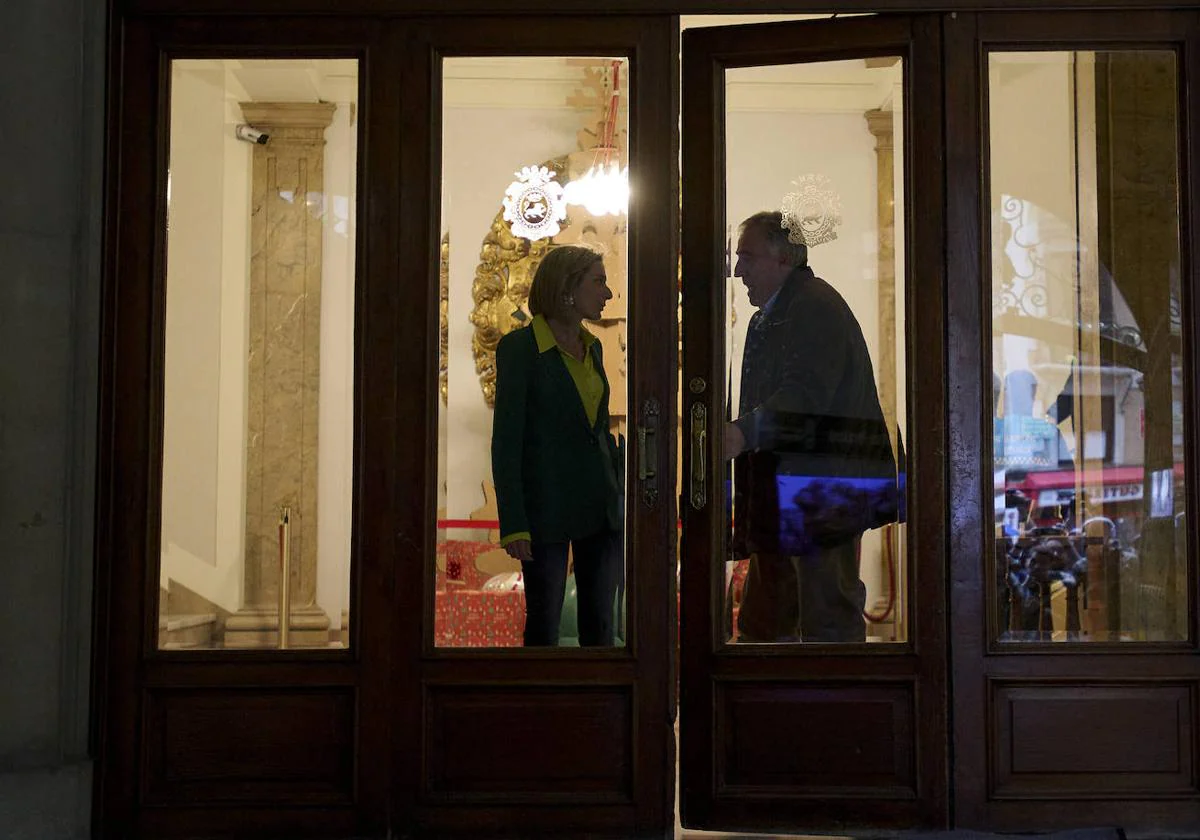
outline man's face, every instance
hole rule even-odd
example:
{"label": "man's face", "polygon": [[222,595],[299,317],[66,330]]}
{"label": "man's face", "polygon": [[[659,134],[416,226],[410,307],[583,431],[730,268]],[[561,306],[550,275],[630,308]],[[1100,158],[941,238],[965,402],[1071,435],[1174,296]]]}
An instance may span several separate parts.
{"label": "man's face", "polygon": [[792,269],[780,255],[773,253],[769,246],[765,235],[757,228],[750,228],[743,232],[738,241],[734,274],[741,279],[746,287],[751,305],[760,309],[777,292]]}

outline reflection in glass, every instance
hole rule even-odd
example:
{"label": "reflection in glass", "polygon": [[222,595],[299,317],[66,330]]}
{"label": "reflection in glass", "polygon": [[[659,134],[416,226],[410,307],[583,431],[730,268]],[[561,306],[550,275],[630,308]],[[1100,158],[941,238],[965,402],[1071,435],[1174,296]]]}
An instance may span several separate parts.
{"label": "reflection in glass", "polygon": [[[346,647],[348,640],[352,453],[357,63],[353,60],[175,60],[171,66],[170,141],[167,185],[166,302],[159,645],[162,649]],[[280,613],[291,616],[280,633]]]}
{"label": "reflection in glass", "polygon": [[[587,616],[604,612],[612,630],[612,645],[625,644],[624,543],[618,530],[623,503],[626,384],[627,61],[607,58],[473,57],[445,59],[443,65],[442,293],[441,404],[438,416],[438,512],[434,644],[445,647],[513,647],[536,643],[575,646],[590,642]],[[602,255],[570,278],[568,293],[583,307],[592,285],[573,285],[601,272],[611,293],[599,312],[585,312],[587,351],[577,363],[538,338],[530,300],[534,275],[550,253],[566,254],[566,245],[584,245]],[[588,543],[540,564],[562,566],[562,581],[550,580],[540,601],[523,569],[502,543],[518,543],[526,527],[502,534],[502,520],[529,526],[533,543],[561,543],[568,536]],[[585,505],[587,523],[556,530],[563,511],[595,489],[582,468],[561,470],[578,456],[552,448],[564,441],[588,442],[587,459],[604,468],[605,493]],[[595,548],[586,538],[611,531],[604,555],[612,559],[610,583],[600,588],[611,611],[594,608],[580,620],[579,601],[588,595]],[[500,340],[514,332],[506,348],[523,338],[533,359],[496,353]],[[555,471],[560,491],[546,494],[534,476]],[[530,374],[523,402],[512,371],[519,368]],[[526,620],[527,611],[541,615],[537,633]],[[590,388],[607,381],[607,398]],[[552,539],[538,539],[550,527]]]}
{"label": "reflection in glass", "polygon": [[1188,575],[1186,559],[1183,388],[1175,54],[1168,51],[992,53],[989,57],[995,552],[995,632],[1003,641],[1165,641],[1186,639]]}
{"label": "reflection in glass", "polygon": [[726,179],[729,238],[726,357],[730,360],[724,445],[730,554],[724,566],[725,614],[723,642],[892,642],[907,640],[904,487],[905,375],[903,237],[903,120],[901,59],[881,57],[862,60],[732,69],[726,72]]}

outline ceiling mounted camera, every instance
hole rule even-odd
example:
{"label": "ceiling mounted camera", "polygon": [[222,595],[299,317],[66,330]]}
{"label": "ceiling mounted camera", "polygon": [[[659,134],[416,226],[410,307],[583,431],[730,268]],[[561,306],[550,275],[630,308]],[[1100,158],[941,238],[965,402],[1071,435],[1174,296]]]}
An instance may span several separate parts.
{"label": "ceiling mounted camera", "polygon": [[236,137],[241,140],[261,145],[264,145],[268,143],[270,135],[251,126],[246,124],[239,124],[236,128]]}

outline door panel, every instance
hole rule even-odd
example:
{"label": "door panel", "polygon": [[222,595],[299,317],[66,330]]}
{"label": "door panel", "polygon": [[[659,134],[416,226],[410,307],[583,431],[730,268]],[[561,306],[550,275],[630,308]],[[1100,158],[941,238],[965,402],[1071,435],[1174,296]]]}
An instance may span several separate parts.
{"label": "door panel", "polygon": [[[661,608],[672,601],[670,566],[675,517],[671,494],[650,492],[657,476],[673,474],[666,430],[674,423],[675,355],[673,329],[676,295],[677,131],[670,116],[676,96],[671,62],[677,29],[669,18],[485,19],[428,22],[414,27],[403,80],[405,98],[414,103],[404,145],[401,245],[408,303],[398,328],[425,343],[397,363],[405,394],[428,407],[440,406],[437,322],[441,243],[449,234],[447,404],[438,411],[408,412],[397,419],[398,452],[407,503],[397,527],[409,538],[400,558],[394,691],[405,707],[395,718],[393,798],[399,825],[463,834],[504,825],[559,835],[587,830],[660,835],[670,827],[672,754],[670,652],[673,616]],[[522,647],[523,592],[511,590],[516,571],[500,546],[495,513],[488,515],[479,483],[492,480],[490,450],[495,342],[530,317],[528,298],[533,270],[551,247],[581,241],[608,246],[604,262],[614,294],[599,322],[585,324],[602,342],[612,411],[628,444],[624,502],[625,632],[613,647],[581,649],[563,620],[559,646]],[[506,198],[516,212],[536,169],[547,208],[582,175],[596,162],[607,173],[628,164],[630,195],[627,215],[611,216],[568,202],[558,231],[542,230],[538,213],[504,215]],[[508,591],[466,593],[471,582],[451,580],[451,544],[481,543],[484,550],[455,569],[507,581]],[[595,130],[616,104],[615,118],[600,150]],[[476,616],[464,602],[483,604]],[[541,212],[542,201],[520,205]],[[482,619],[475,636],[468,622]]]}
{"label": "door panel", "polygon": [[[492,470],[511,476],[521,456],[520,436],[511,420],[514,402],[501,400],[498,342],[556,302],[534,292],[534,279],[543,261],[558,247],[579,245],[600,252],[610,298],[583,327],[600,345],[608,390],[606,434],[625,442],[639,418],[630,421],[627,383],[630,300],[628,186],[630,149],[636,142],[629,131],[629,61],[622,56],[445,56],[441,62],[442,179],[440,261],[442,333],[438,423],[438,500],[434,644],[438,647],[521,647],[526,636],[546,646],[577,646],[591,642],[586,608],[594,580],[571,572],[562,578],[564,594],[550,603],[540,600],[541,586],[502,545],[517,534],[502,532],[499,511],[514,492]],[[610,646],[623,646],[628,633],[624,545],[614,548]],[[578,398],[556,402],[555,426],[588,431]],[[530,604],[547,619],[530,635],[525,616]],[[530,519],[551,501],[530,497],[524,507]]]}
{"label": "door panel", "polygon": [[[870,17],[855,20],[704,29],[684,33],[684,428],[682,595],[681,815],[685,826],[703,828],[943,826],[947,821],[942,525],[941,347],[939,37],[936,19]],[[777,269],[780,255],[800,266],[799,243],[828,285]],[[725,447],[749,448],[729,467]],[[737,418],[738,432],[726,440],[726,417]],[[820,517],[835,508],[848,527]],[[782,218],[751,215],[782,206]],[[776,302],[789,300],[785,322]]]}
{"label": "door panel", "polygon": [[[907,638],[905,523],[899,504],[905,470],[894,457],[908,437],[905,378],[904,180],[895,178],[895,157],[903,161],[905,59],[897,55],[860,59],[725,69],[725,171],[729,259],[727,376],[721,387],[748,454],[727,462],[727,480],[719,491],[735,559],[727,565],[724,639],[738,643],[901,642]],[[776,249],[793,263],[807,263],[831,284],[822,293],[771,289],[786,267],[777,260],[763,262]],[[798,302],[814,311],[799,313],[796,329],[784,326]],[[767,559],[767,555],[811,557],[801,565]],[[823,280],[796,277],[796,282],[819,287]],[[779,218],[763,216],[764,208],[780,207]],[[786,354],[813,360],[792,365]],[[855,536],[837,533],[848,525]]]}
{"label": "door panel", "polygon": [[[166,205],[163,444],[161,523],[159,649],[328,649],[348,642],[353,431],[353,360],[357,169],[358,62],[353,59],[291,59],[172,59]],[[318,103],[299,99],[315,92]]]}
{"label": "door panel", "polygon": [[[270,18],[122,19],[115,42],[119,100],[114,110],[105,296],[105,458],[102,464],[98,638],[103,639],[97,822],[108,837],[257,833],[293,836],[381,836],[391,830],[485,831],[503,821],[550,834],[604,828],[622,836],[663,833],[671,825],[673,616],[660,607],[675,600],[668,561],[675,536],[674,500],[655,483],[676,468],[664,438],[674,421],[677,191],[676,24],[666,15],[655,19],[414,22]],[[583,79],[583,56],[617,57],[627,91],[628,158],[634,186],[621,246],[628,270],[626,331],[616,330],[611,346],[628,352],[621,369],[631,464],[624,520],[628,581],[622,646],[602,651],[480,651],[441,649],[435,643],[438,433],[432,409],[438,401],[439,205],[441,58],[495,55],[498,37],[512,56],[558,56]],[[354,282],[343,290],[339,374],[319,381],[344,391],[341,457],[352,457],[353,476],[335,475],[340,491],[353,493],[352,508],[331,508],[351,531],[349,634],[331,646],[297,645],[280,653],[278,631],[256,617],[247,650],[159,648],[159,595],[166,373],[198,364],[220,398],[220,368],[193,342],[163,340],[192,327],[211,337],[220,318],[171,321],[164,297],[187,302],[167,281],[171,61],[209,62],[213,121],[177,138],[250,156],[252,144],[237,140],[227,84],[243,70],[298,72],[303,99],[321,98],[309,60],[357,65],[357,204],[343,209],[360,224],[352,249]],[[337,226],[338,192],[313,190],[311,177],[329,158],[327,146],[291,167],[297,188],[277,182],[289,167],[266,160],[268,216],[240,270],[253,276],[263,253],[257,238],[313,240],[314,219]],[[184,412],[205,445],[189,453],[180,423],[168,424],[173,451],[192,456],[201,482],[169,473],[176,513],[188,514],[187,489],[204,512],[221,502],[203,453],[213,451],[211,425]],[[264,560],[240,581],[257,608],[281,591],[294,594],[292,614],[328,587],[317,568],[302,564],[295,589],[259,586],[279,570]],[[193,173],[179,184],[250,214],[260,206],[247,188],[227,201],[218,178]],[[296,285],[332,254],[303,249],[303,262],[275,260],[267,274]],[[582,120],[567,86],[556,84],[559,123]],[[239,362],[276,361],[307,343],[288,333],[280,347]],[[214,214],[172,214],[172,235],[199,221],[217,230]],[[265,461],[284,467],[311,454],[303,441]],[[194,410],[214,408],[198,390],[176,389]],[[283,396],[311,391],[313,368],[300,363],[305,373]],[[239,254],[224,243],[196,250],[203,258]],[[193,292],[216,307],[216,290],[199,282]],[[561,131],[564,152],[579,142],[573,125]],[[297,285],[292,304],[317,297]],[[308,343],[324,333],[304,318]],[[271,433],[291,427],[287,419],[267,423]],[[294,125],[283,125],[268,144],[283,140]],[[235,347],[226,371],[241,371]],[[263,83],[285,100],[298,94]],[[473,233],[482,243],[492,218]]]}
{"label": "door panel", "polygon": [[952,624],[970,629],[953,648],[956,812],[963,827],[1042,829],[1104,824],[1168,833],[1196,826],[1196,575],[1185,522],[1194,517],[1194,493],[1185,492],[1195,465],[1194,393],[1195,233],[1189,220],[1198,194],[1191,159],[1195,122],[1196,16],[1189,14],[1002,15],[959,15],[947,20],[948,133],[958,138],[948,171],[950,203],[949,275],[981,276],[983,283],[953,285],[950,310],[952,497],[982,502],[954,505]]}
{"label": "door panel", "polygon": [[[389,757],[380,692],[387,684],[391,529],[377,526],[391,519],[391,429],[384,426],[391,390],[381,358],[396,355],[390,346],[370,346],[389,318],[384,267],[395,262],[385,239],[334,229],[336,210],[322,200],[333,192],[345,212],[386,222],[397,189],[382,149],[396,144],[396,108],[386,80],[399,75],[380,47],[380,29],[351,18],[320,27],[306,21],[210,20],[123,21],[113,65],[123,70],[113,120],[113,152],[105,288],[105,459],[101,467],[99,556],[101,657],[97,821],[102,837],[221,835],[250,828],[302,836],[385,831],[384,778],[354,772],[358,766],[386,767]],[[322,584],[312,548],[317,440],[297,434],[265,458],[275,473],[224,473],[229,482],[212,481],[228,463],[242,463],[240,439],[256,437],[237,395],[254,363],[277,364],[258,384],[282,387],[258,400],[288,412],[271,420],[260,439],[305,428],[320,416],[317,380],[326,345],[318,342],[319,280],[338,250],[339,369],[323,386],[354,394],[338,412],[342,454],[335,471],[345,492],[328,508],[344,525],[329,558],[340,572]],[[237,102],[296,99],[295,85],[316,87],[314,66],[358,68],[342,90],[357,101],[358,120],[372,131],[341,138],[343,153],[318,187],[322,127],[295,125],[295,108],[276,107],[274,147],[237,140],[235,125],[253,121]],[[245,486],[255,481],[270,505],[309,498],[309,527],[294,534],[292,592],[293,650],[279,651],[277,547],[273,510],[268,533],[247,534]],[[222,602],[219,583],[248,599],[214,615],[232,633],[243,617],[247,651],[216,632],[188,649],[167,635],[190,627],[160,595],[160,574],[195,574],[187,596],[193,604]],[[168,559],[160,548],[196,547],[185,533],[206,535],[208,547],[252,542],[269,553],[244,566],[210,555]],[[330,635],[328,616],[308,621],[335,579],[336,601],[345,596],[356,620],[347,637]],[[266,300],[262,313],[276,318],[281,344],[256,354],[245,345],[256,319],[246,312]],[[169,163],[183,164],[188,144],[195,159],[220,160],[221,173],[180,165],[176,184]],[[172,100],[172,62],[200,71]],[[189,99],[192,125],[172,124],[172,105]],[[287,246],[305,254],[297,271],[291,258],[263,259]],[[334,181],[363,185],[354,205]],[[285,314],[307,304],[305,331]],[[213,458],[227,431],[235,444]],[[256,225],[265,213],[273,222],[271,234]],[[267,278],[256,294],[244,280]],[[252,148],[271,151],[255,162]],[[321,252],[327,234],[338,242]],[[315,818],[313,801],[327,806]],[[382,413],[361,412],[367,402]]]}
{"label": "door panel", "polygon": [[[397,18],[177,17],[148,2],[114,16],[105,255],[98,515],[95,820],[98,836],[126,838],[240,834],[328,837],[422,831],[490,837],[498,825],[552,837],[581,832],[662,836],[670,827],[674,762],[676,582],[681,590],[680,810],[686,827],[827,831],[950,826],[1025,831],[1107,824],[1166,835],[1200,825],[1197,572],[1187,521],[1196,519],[1197,265],[1200,24],[1190,12],[889,15],[687,32],[684,44],[682,267],[678,263],[678,21],[670,16]],[[562,68],[615,58],[626,110],[631,198],[624,239],[625,327],[608,338],[624,355],[627,460],[623,644],[601,651],[504,649],[521,609],[458,636],[444,631],[475,611],[445,609],[451,584],[451,539],[495,549],[486,508],[444,506],[438,485],[461,476],[458,441],[441,434],[439,328],[443,218],[501,142],[486,131],[471,139],[447,114],[446,63],[559,59]],[[338,427],[334,503],[298,515],[337,520],[315,536],[345,545],[334,576],[304,557],[314,536],[297,521],[292,650],[279,651],[275,564],[222,565],[217,532],[256,478],[235,468],[252,426],[220,420],[220,408],[256,360],[217,366],[202,344],[235,336],[239,313],[200,281],[178,293],[175,281],[218,255],[213,243],[182,264],[174,236],[198,224],[226,258],[254,226],[216,221],[236,178],[178,170],[177,140],[256,155],[233,134],[240,95],[219,94],[226,110],[173,127],[172,66],[223,76],[286,65],[314,83],[311,61],[357,68],[339,166],[354,232],[339,246],[352,282],[342,287],[338,372],[283,390],[316,398],[320,436],[275,449],[276,460],[301,462]],[[884,483],[902,504],[848,554],[860,574],[836,595],[861,599],[863,638],[821,637],[787,611],[764,637],[741,631],[751,580],[736,465],[726,459],[725,419],[739,419],[752,313],[772,300],[747,296],[738,253],[741,220],[778,204],[806,235],[813,267],[844,301],[865,343],[894,470]],[[180,650],[215,591],[202,581],[233,569],[247,648],[215,641]],[[314,203],[275,182],[267,214],[305,240],[340,218],[329,173]],[[447,320],[467,353],[475,329],[454,308],[456,294],[470,295],[488,226],[449,231],[470,260],[458,286],[448,282]],[[449,369],[450,409],[486,415],[486,381]],[[352,622],[336,636],[310,612],[333,588]],[[776,543],[816,527],[807,511],[765,520]],[[770,473],[776,501],[805,495],[777,478],[848,477],[813,468]],[[253,537],[270,554],[281,535],[275,514]],[[790,561],[778,573],[797,592],[809,570]],[[186,590],[161,599],[167,559]],[[680,290],[684,315],[682,380],[675,329]],[[678,578],[671,572],[678,514],[683,520]],[[678,509],[663,477],[682,475]],[[506,86],[491,70],[477,75],[493,92]],[[277,259],[278,276],[296,282],[293,264]],[[785,410],[784,430],[808,434]],[[477,562],[479,575],[512,572]]]}
{"label": "door panel", "polygon": [[[1187,640],[1186,487],[1179,265],[1178,137],[1179,131],[1176,56],[1170,49],[1032,50],[990,49],[987,54],[989,217],[991,221],[992,362],[995,379],[993,454],[996,511],[1004,511],[992,558],[997,614],[988,636],[997,642],[1136,643]],[[1039,90],[1037,119],[1030,119],[1030,90]]]}

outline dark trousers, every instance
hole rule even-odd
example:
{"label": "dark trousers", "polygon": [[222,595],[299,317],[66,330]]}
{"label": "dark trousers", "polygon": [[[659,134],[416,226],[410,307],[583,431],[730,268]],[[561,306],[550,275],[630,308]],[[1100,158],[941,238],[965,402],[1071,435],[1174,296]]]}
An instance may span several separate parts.
{"label": "dark trousers", "polygon": [[851,542],[801,556],[791,556],[759,553],[751,557],[738,616],[739,642],[865,642],[866,630],[862,612],[865,606],[866,590],[859,577],[859,538]]}
{"label": "dark trousers", "polygon": [[612,646],[614,642],[613,609],[621,573],[621,558],[616,535],[608,530],[594,536],[569,542],[531,542],[533,561],[522,563],[526,609],[524,646],[557,646],[567,576],[568,546],[572,549],[577,595],[577,617],[580,646]]}

